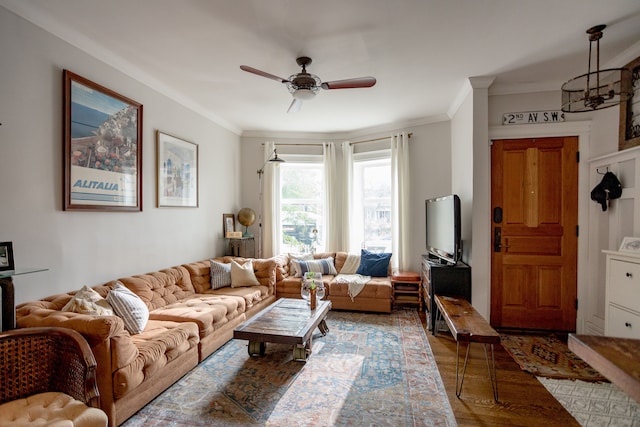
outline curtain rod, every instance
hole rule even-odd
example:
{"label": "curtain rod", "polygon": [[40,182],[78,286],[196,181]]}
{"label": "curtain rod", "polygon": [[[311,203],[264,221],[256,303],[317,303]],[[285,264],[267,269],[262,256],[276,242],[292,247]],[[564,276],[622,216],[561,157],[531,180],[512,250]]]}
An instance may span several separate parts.
{"label": "curtain rod", "polygon": [[[278,147],[279,146],[321,146],[324,144],[320,143],[310,143],[306,144],[298,143],[274,143],[274,146]],[[263,146],[266,144],[262,143],[260,144]]]}
{"label": "curtain rod", "polygon": [[[274,146],[321,146],[324,144],[320,143],[311,143],[307,144],[295,143],[275,143]],[[386,136],[388,137],[383,137],[366,140],[360,141],[350,142],[351,145],[354,145],[362,143],[372,142],[385,140],[391,138],[391,136]],[[414,133],[408,133],[408,137],[411,138],[413,134]],[[264,143],[260,144],[264,146]]]}
{"label": "curtain rod", "polygon": [[[355,145],[357,144],[371,142],[385,140],[391,138],[391,136],[386,136],[388,137],[383,137],[366,140],[360,141],[350,142],[351,145]],[[408,137],[411,138],[413,134],[414,133],[408,133]]]}

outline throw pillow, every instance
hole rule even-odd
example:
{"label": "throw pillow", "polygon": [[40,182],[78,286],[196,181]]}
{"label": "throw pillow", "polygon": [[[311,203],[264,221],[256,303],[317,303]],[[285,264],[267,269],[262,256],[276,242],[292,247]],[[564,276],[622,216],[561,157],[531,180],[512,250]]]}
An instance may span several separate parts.
{"label": "throw pillow", "polygon": [[302,261],[313,260],[313,254],[293,255],[289,253],[290,261],[289,265],[290,269],[289,275],[293,277],[302,277],[302,275],[298,268],[298,264],[293,261]]}
{"label": "throw pillow", "polygon": [[109,304],[99,293],[85,285],[80,289],[62,309],[63,311],[102,316],[111,316],[115,314],[112,308]]}
{"label": "throw pillow", "polygon": [[230,268],[231,284],[232,288],[238,287],[255,286],[261,285],[254,273],[253,264],[251,260],[246,261],[242,266],[234,260],[232,260]]}
{"label": "throw pillow", "polygon": [[217,289],[231,285],[231,264],[227,263],[222,263],[211,260],[210,265],[211,289]]}
{"label": "throw pillow", "polygon": [[134,293],[123,285],[122,283],[118,282],[105,298],[111,305],[116,315],[122,318],[126,330],[131,334],[139,334],[144,330],[149,318],[149,311],[145,303]]}
{"label": "throw pillow", "polygon": [[365,276],[380,277],[384,277],[388,276],[388,269],[391,256],[391,253],[374,253],[364,249],[361,250],[360,265],[356,273]]}
{"label": "throw pillow", "polygon": [[330,275],[337,275],[333,257],[319,259],[306,261],[294,260],[293,263],[296,264],[296,273],[295,277],[304,277],[305,272],[313,272]]}

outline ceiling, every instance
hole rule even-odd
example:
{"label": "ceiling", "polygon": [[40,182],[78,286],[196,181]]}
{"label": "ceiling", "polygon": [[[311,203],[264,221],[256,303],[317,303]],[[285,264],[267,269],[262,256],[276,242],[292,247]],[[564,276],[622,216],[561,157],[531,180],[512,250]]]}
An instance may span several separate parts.
{"label": "ceiling", "polygon": [[[601,66],[621,66],[640,54],[640,1],[636,0],[324,0],[0,0],[0,4],[118,69],[173,98],[238,134],[281,132],[313,132],[333,134],[383,126],[403,125],[443,119],[454,109],[469,77],[496,77],[489,93],[507,93],[558,89],[564,80],[587,72],[588,41],[585,29],[598,24],[607,24],[601,44]],[[365,76],[377,77],[377,84],[373,88],[321,91],[313,100],[305,102],[300,113],[286,113],[292,98],[284,84],[242,71],[239,66],[243,64],[286,78],[300,70],[295,60],[299,56],[309,56],[314,60],[307,70],[326,81]]]}

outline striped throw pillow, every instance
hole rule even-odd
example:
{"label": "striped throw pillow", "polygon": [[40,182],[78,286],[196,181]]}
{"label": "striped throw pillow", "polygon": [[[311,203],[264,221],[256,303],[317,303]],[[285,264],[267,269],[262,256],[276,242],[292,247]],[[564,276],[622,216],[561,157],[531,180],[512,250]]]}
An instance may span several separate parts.
{"label": "striped throw pillow", "polygon": [[211,289],[217,289],[231,285],[231,263],[222,263],[211,260],[210,274],[211,278]]}
{"label": "striped throw pillow", "polygon": [[296,264],[296,272],[295,277],[304,277],[305,272],[313,272],[320,273],[324,275],[337,275],[333,257],[304,261],[295,260],[291,261]]}
{"label": "striped throw pillow", "polygon": [[139,334],[144,330],[149,318],[149,311],[146,305],[137,295],[127,288],[119,281],[107,295],[106,299],[113,309],[116,315],[122,318],[126,330],[131,334]]}

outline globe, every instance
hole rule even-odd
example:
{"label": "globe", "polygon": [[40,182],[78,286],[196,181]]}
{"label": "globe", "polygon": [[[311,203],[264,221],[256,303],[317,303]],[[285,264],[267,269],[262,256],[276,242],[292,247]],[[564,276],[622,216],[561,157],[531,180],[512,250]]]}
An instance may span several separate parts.
{"label": "globe", "polygon": [[245,230],[242,237],[254,237],[248,231],[248,227],[254,223],[256,219],[256,214],[252,209],[248,208],[243,208],[239,210],[237,215],[238,221],[241,225],[245,226]]}

